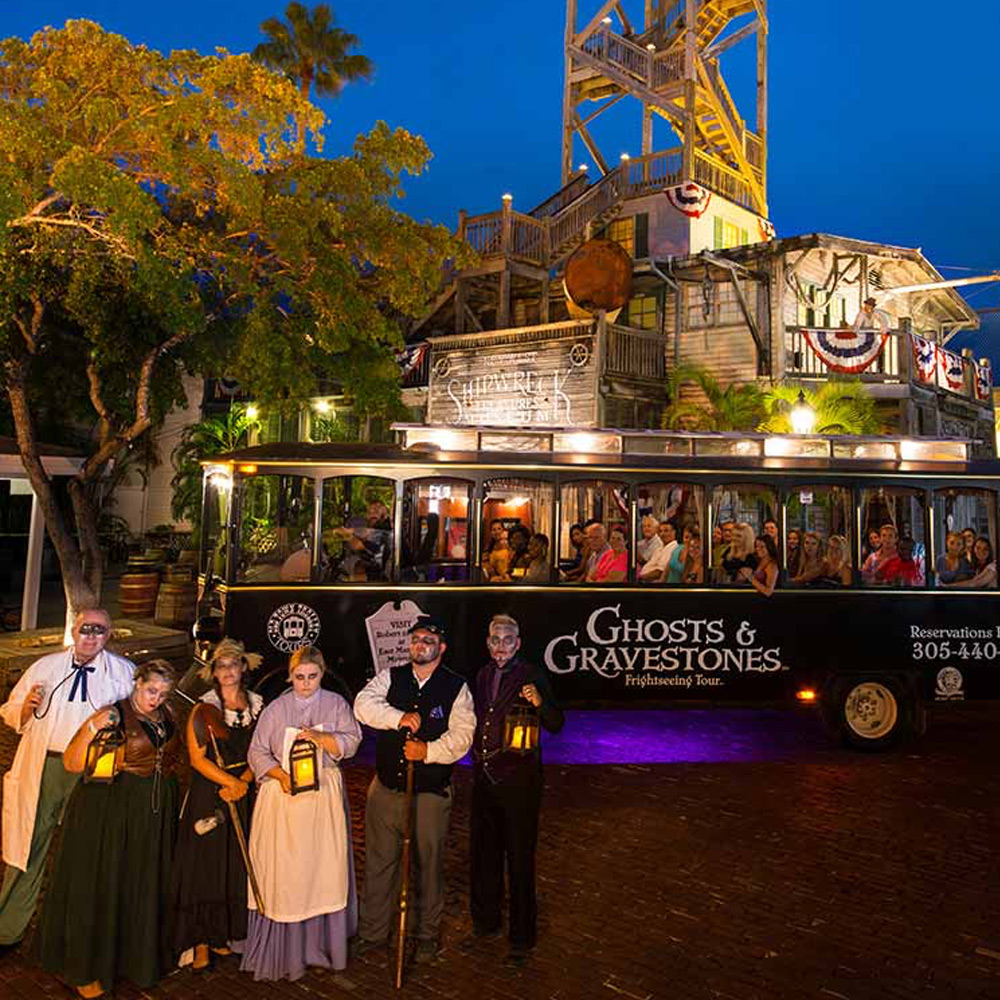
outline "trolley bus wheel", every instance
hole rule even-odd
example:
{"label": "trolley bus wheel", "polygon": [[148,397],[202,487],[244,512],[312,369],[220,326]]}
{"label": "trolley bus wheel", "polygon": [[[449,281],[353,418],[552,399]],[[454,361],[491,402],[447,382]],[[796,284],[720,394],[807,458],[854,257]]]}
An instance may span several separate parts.
{"label": "trolley bus wheel", "polygon": [[910,728],[911,705],[896,683],[888,678],[878,677],[869,679],[845,681],[839,689],[838,708],[838,722],[842,741],[852,748],[870,751],[881,751],[895,744]]}

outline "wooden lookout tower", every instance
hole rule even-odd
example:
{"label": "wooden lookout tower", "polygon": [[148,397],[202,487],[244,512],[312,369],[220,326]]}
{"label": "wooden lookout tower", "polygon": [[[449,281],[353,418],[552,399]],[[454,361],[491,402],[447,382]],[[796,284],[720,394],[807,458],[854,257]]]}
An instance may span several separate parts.
{"label": "wooden lookout tower", "polygon": [[[578,0],[567,0],[565,45],[566,67],[563,106],[562,179],[565,185],[573,175],[574,136],[578,136],[603,177],[618,165],[616,157],[611,166],[587,126],[612,106],[630,97],[643,105],[641,148],[644,160],[653,154],[653,116],[664,118],[681,141],[680,172],[683,179],[718,193],[766,220],[767,21],[765,0],[645,0],[645,22],[641,29],[631,23],[620,0],[605,0],[582,26]],[[757,36],[755,130],[750,129],[734,102],[720,70],[719,56],[751,35]],[[734,21],[745,21],[733,31],[725,32]]]}

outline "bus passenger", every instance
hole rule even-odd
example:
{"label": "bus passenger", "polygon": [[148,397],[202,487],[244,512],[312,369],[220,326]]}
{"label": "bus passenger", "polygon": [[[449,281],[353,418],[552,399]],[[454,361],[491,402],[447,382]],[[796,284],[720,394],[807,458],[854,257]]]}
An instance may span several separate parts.
{"label": "bus passenger", "polygon": [[495,518],[490,523],[490,537],[482,552],[482,571],[487,580],[491,579],[502,563],[501,575],[506,574],[506,565],[508,558],[508,545],[507,532],[502,520]]}
{"label": "bus passenger", "polygon": [[531,560],[528,550],[531,533],[528,528],[520,523],[510,530],[508,536],[510,551],[506,579],[514,580],[523,578]]}
{"label": "bus passenger", "polygon": [[550,570],[548,558],[549,540],[545,534],[537,533],[529,540],[527,552],[529,560],[523,579],[528,583],[548,583],[550,579]]}
{"label": "bus passenger", "polygon": [[868,534],[871,550],[863,565],[861,570],[863,582],[867,585],[885,585],[883,568],[886,563],[896,558],[898,538],[895,526],[887,522],[879,529],[877,546],[872,540],[872,533]]}
{"label": "bus passenger", "polygon": [[[868,534],[868,538],[867,543],[863,546],[862,559],[862,567],[870,560],[872,555],[878,552],[881,546],[880,530],[876,529],[871,529]],[[861,568],[863,573],[865,569]]]}
{"label": "bus passenger", "polygon": [[624,528],[619,525],[614,525],[610,533],[610,545],[604,549],[599,558],[592,573],[587,576],[590,582],[603,583],[622,582],[626,579],[628,564],[628,555],[626,545],[626,537]]}
{"label": "bus passenger", "polygon": [[636,545],[637,556],[636,561],[637,567],[641,570],[649,560],[663,545],[658,533],[659,521],[650,514],[642,518],[642,527],[643,537]]}
{"label": "bus passenger", "polygon": [[992,546],[988,538],[981,536],[974,542],[972,567],[974,575],[966,580],[950,585],[956,588],[972,589],[977,588],[995,588],[997,584],[996,564],[994,559]]}
{"label": "bus passenger", "polygon": [[896,559],[883,564],[883,575],[889,585],[901,587],[918,587],[924,584],[924,576],[921,565],[914,557],[915,541],[910,535],[904,535],[899,538]]}
{"label": "bus passenger", "polygon": [[665,582],[670,560],[678,545],[676,526],[673,521],[666,520],[660,522],[658,526],[658,537],[661,543],[660,548],[656,550],[640,571],[640,580],[644,582]]}
{"label": "bus passenger", "polygon": [[971,578],[976,574],[967,556],[966,543],[962,533],[950,531],[946,533],[945,552],[938,559],[935,567],[939,586],[948,588]]}
{"label": "bus passenger", "polygon": [[351,579],[358,578],[370,581],[383,581],[387,579],[387,572],[392,550],[392,526],[387,506],[381,500],[373,500],[368,504],[364,526],[354,528],[343,526],[333,529],[333,534],[343,541],[354,557],[343,560],[346,567],[350,561],[352,567],[349,573]]}
{"label": "bus passenger", "polygon": [[696,585],[704,583],[704,574],[703,551],[700,532],[694,527],[685,530],[686,540],[684,545],[686,552],[680,582],[686,585]]}
{"label": "bus passenger", "polygon": [[797,586],[807,586],[817,581],[823,575],[823,564],[821,540],[817,532],[807,531],[802,536],[802,553],[798,565],[798,572],[795,576],[790,578],[792,583]]}
{"label": "bus passenger", "polygon": [[800,532],[796,529],[788,530],[787,537],[787,574],[789,578],[798,575],[801,561]]}
{"label": "bus passenger", "polygon": [[682,582],[683,574],[688,552],[688,546],[692,536],[697,530],[694,526],[688,525],[683,529],[682,544],[675,548],[668,562],[665,582],[673,584]]}
{"label": "bus passenger", "polygon": [[754,554],[756,558],[756,567],[745,566],[739,572],[744,581],[748,582],[762,595],[768,597],[773,594],[778,578],[778,571],[777,548],[773,538],[766,533],[757,537],[754,544]]}
{"label": "bus passenger", "polygon": [[817,582],[824,586],[833,587],[850,586],[852,582],[852,572],[848,542],[843,535],[830,535],[827,545],[827,552],[823,564],[822,574]]}
{"label": "bus passenger", "polygon": [[584,562],[585,572],[584,579],[592,581],[596,573],[597,565],[600,559],[611,548],[608,544],[606,531],[602,522],[596,519],[591,519],[585,523],[586,551]]}
{"label": "bus passenger", "polygon": [[965,548],[965,553],[966,559],[972,564],[974,547],[977,537],[975,530],[970,527],[965,527],[961,532]]}
{"label": "bus passenger", "polygon": [[722,574],[722,565],[725,560],[729,558],[732,542],[733,533],[736,526],[735,522],[731,521],[726,521],[721,524],[722,539],[720,545],[713,544],[712,561],[712,567],[717,578],[721,578]]}
{"label": "bus passenger", "polygon": [[755,545],[753,529],[748,523],[742,522],[735,525],[732,531],[732,540],[727,557],[723,561],[721,567],[721,582],[732,583],[743,583],[747,582],[746,576],[740,572],[747,567],[752,570],[757,568],[757,560],[754,549]]}

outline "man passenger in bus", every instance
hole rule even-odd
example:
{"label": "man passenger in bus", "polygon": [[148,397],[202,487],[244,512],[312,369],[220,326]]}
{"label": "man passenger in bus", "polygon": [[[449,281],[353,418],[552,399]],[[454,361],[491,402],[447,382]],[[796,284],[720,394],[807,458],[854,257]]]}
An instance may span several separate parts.
{"label": "man passenger in bus", "polygon": [[586,542],[584,561],[585,573],[583,579],[591,580],[596,571],[597,565],[600,559],[610,548],[608,544],[606,531],[602,522],[596,519],[592,519],[587,521],[584,527]]}
{"label": "man passenger in bus", "polygon": [[529,557],[529,562],[523,577],[524,582],[537,584],[550,582],[550,570],[548,558],[549,544],[548,536],[541,533],[535,533],[530,539],[527,552]]}
{"label": "man passenger in bus", "polygon": [[528,550],[531,533],[524,525],[518,524],[508,532],[508,543],[510,549],[506,580],[515,580],[523,578],[531,560]]}
{"label": "man passenger in bus", "polygon": [[636,564],[640,571],[653,555],[662,547],[663,543],[658,534],[659,521],[651,515],[645,515],[642,520],[642,528],[643,538],[636,544]]}
{"label": "man passenger in bus", "polygon": [[773,538],[767,534],[762,534],[755,539],[754,546],[754,556],[757,564],[752,568],[748,565],[739,570],[739,575],[743,581],[750,583],[758,593],[769,598],[773,593],[778,579],[779,571],[777,557],[777,548]]}
{"label": "man passenger in bus", "polygon": [[592,574],[588,574],[588,581],[599,583],[623,582],[626,578],[628,567],[628,558],[625,529],[620,525],[616,525],[611,528],[610,537],[610,544],[600,556]]}
{"label": "man passenger in bus", "polygon": [[939,586],[948,587],[971,578],[976,574],[967,556],[966,543],[962,533],[950,531],[946,533],[945,552],[938,558],[935,568]]}
{"label": "man passenger in bus", "polygon": [[884,563],[882,569],[882,575],[888,585],[900,587],[918,587],[923,585],[924,577],[920,563],[913,556],[915,544],[914,539],[908,535],[899,537],[896,557]]}
{"label": "man passenger in bus", "polygon": [[678,546],[676,526],[675,522],[671,520],[665,520],[658,523],[658,535],[661,545],[640,570],[639,577],[642,582],[653,583],[661,583],[666,581],[666,576],[670,560]]}
{"label": "man passenger in bus", "polygon": [[353,528],[344,526],[333,529],[333,534],[344,541],[355,557],[353,569],[350,574],[352,578],[357,576],[370,581],[383,581],[387,579],[387,568],[391,557],[392,545],[392,526],[387,507],[381,500],[373,500],[368,503],[364,527]]}

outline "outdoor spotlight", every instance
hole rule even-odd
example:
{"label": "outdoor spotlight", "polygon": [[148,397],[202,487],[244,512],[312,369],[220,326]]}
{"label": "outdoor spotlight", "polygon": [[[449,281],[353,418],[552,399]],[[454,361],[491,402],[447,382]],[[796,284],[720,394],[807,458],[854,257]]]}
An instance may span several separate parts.
{"label": "outdoor spotlight", "polygon": [[812,432],[815,422],[816,412],[806,399],[802,390],[800,390],[796,401],[791,410],[790,417],[793,429],[796,434],[808,434]]}

